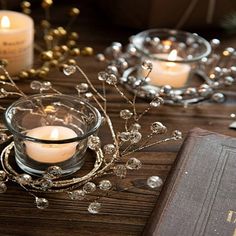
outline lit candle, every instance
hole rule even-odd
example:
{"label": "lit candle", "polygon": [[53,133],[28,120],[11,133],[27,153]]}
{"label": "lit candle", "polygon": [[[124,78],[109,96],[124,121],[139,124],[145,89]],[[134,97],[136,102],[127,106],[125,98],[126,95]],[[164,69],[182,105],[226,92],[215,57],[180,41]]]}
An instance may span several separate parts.
{"label": "lit candle", "polygon": [[33,46],[34,30],[34,26],[32,18],[21,13],[10,11],[0,11],[0,59],[7,59],[9,63],[7,67],[8,72],[12,75],[15,75],[24,69],[28,69],[32,66],[33,62]]}
{"label": "lit candle", "polygon": [[[75,154],[76,150],[77,142],[61,144],[48,144],[29,141],[25,141],[26,148],[26,152],[29,157],[38,162],[45,163],[56,163],[65,161],[71,158]],[[26,136],[38,139],[45,140],[62,140],[69,139],[77,137],[77,134],[71,129],[66,127],[60,126],[43,126],[41,127],[35,128],[27,132]]]}
{"label": "lit candle", "polygon": [[[150,83],[158,86],[169,85],[175,88],[183,87],[185,85],[190,73],[191,69],[190,65],[182,63],[169,62],[154,60],[152,60],[153,67],[152,71],[149,76],[150,78]],[[177,56],[177,50],[172,50],[170,54],[156,54],[156,57],[163,59],[167,59],[171,61],[179,60],[183,59],[181,57]]]}

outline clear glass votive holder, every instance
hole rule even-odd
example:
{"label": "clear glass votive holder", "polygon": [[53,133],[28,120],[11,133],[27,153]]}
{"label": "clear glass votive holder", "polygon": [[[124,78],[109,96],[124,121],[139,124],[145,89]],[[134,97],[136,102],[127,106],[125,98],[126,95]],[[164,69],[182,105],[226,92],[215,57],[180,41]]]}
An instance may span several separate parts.
{"label": "clear glass votive holder", "polygon": [[43,174],[51,166],[59,166],[62,170],[62,175],[68,175],[73,173],[80,169],[84,163],[88,137],[96,133],[101,124],[101,116],[98,110],[84,100],[71,96],[55,94],[39,94],[32,96],[22,98],[13,103],[6,111],[4,116],[6,126],[13,135],[14,141],[16,163],[24,171],[31,174],[39,176]]}
{"label": "clear glass votive holder", "polygon": [[[141,58],[140,62],[141,64],[145,61],[150,61],[152,64],[152,71],[149,75],[151,85],[158,86],[170,85],[173,88],[182,88],[193,83],[189,80],[198,68],[198,63],[205,57],[209,55],[211,51],[211,47],[209,42],[196,34],[194,34],[182,31],[167,29],[150,29],[152,30],[143,31],[132,37],[131,42],[139,52],[141,54]],[[147,73],[140,64],[138,73],[138,77],[145,77]]]}

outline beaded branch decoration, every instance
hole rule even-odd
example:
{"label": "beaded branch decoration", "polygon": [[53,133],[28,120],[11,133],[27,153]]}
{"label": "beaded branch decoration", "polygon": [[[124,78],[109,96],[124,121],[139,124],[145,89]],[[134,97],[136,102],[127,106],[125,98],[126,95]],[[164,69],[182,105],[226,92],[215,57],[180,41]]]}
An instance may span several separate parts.
{"label": "beaded branch decoration", "polygon": [[[40,178],[35,178],[26,173],[20,174],[11,165],[9,160],[14,148],[13,142],[6,146],[1,155],[1,161],[3,168],[0,172],[0,192],[3,193],[7,190],[6,182],[12,181],[18,184],[32,196],[34,197],[36,205],[39,209],[45,209],[49,204],[48,199],[37,196],[37,192],[50,193],[56,193],[61,192],[66,193],[69,198],[75,200],[86,200],[90,201],[88,211],[93,214],[99,213],[102,206],[101,199],[105,196],[110,196],[116,193],[116,191],[124,191],[136,186],[125,188],[120,188],[114,183],[117,179],[126,177],[128,171],[139,170],[142,165],[141,161],[135,157],[135,153],[155,145],[170,141],[177,140],[182,138],[181,132],[177,130],[173,131],[170,137],[162,137],[168,130],[160,121],[154,121],[148,125],[145,121],[145,126],[150,126],[150,131],[147,135],[142,132],[143,128],[140,123],[150,109],[157,109],[163,102],[162,97],[155,97],[142,112],[137,111],[137,107],[136,103],[137,93],[131,99],[119,88],[117,78],[113,73],[101,72],[98,75],[98,79],[101,83],[103,88],[101,93],[96,89],[92,82],[78,65],[67,65],[63,71],[67,77],[77,72],[81,74],[85,81],[76,85],[74,90],[78,92],[78,98],[88,100],[93,100],[96,104],[101,113],[110,133],[112,141],[108,144],[103,145],[98,135],[91,135],[88,139],[88,148],[94,152],[96,157],[93,168],[89,173],[81,177],[69,177],[61,179],[62,168],[54,165],[50,166]],[[126,103],[127,109],[120,110],[120,119],[123,120],[124,126],[121,131],[115,130],[113,122],[108,112],[106,90],[107,86],[112,86],[115,90]],[[3,64],[1,64],[1,68],[8,81],[0,81],[2,86],[0,96],[3,99],[12,95],[27,98],[27,96],[17,85],[9,75]],[[31,81],[30,88],[41,94],[47,93],[62,94],[48,81]],[[161,178],[157,176],[152,176],[147,179],[146,184],[151,188],[159,188],[163,183]],[[8,130],[2,126],[0,129],[1,133],[0,137],[2,143],[9,141],[12,137]],[[146,68],[147,72],[147,76],[151,72],[151,68]],[[124,157],[128,157],[128,161],[124,163]],[[0,109],[5,110],[3,106]],[[56,120],[56,112],[54,116]]]}
{"label": "beaded branch decoration", "polygon": [[[200,78],[203,82],[198,84],[197,86],[186,86],[182,88],[174,88],[168,84],[161,86],[156,86],[151,84],[149,79],[145,79],[137,74],[143,68],[152,68],[153,66],[152,62],[147,59],[143,59],[143,53],[138,50],[133,41],[134,36],[130,38],[130,43],[124,48],[122,44],[118,42],[114,42],[108,47],[106,49],[104,53],[100,53],[96,55],[98,61],[107,63],[106,71],[116,74],[119,81],[129,91],[137,93],[137,96],[151,101],[155,96],[159,96],[163,98],[165,104],[178,105],[182,105],[186,107],[190,104],[201,102],[207,100],[219,103],[225,102],[225,94],[222,93],[222,89],[230,86],[235,83],[236,73],[235,61],[236,59],[236,52],[234,48],[228,47],[223,50],[219,50],[220,41],[217,39],[210,40],[211,53],[197,62],[195,66],[196,76]],[[161,41],[158,37],[148,37],[143,39],[146,44],[151,45],[153,49],[165,47],[165,40]],[[193,50],[198,50],[196,42],[189,45],[186,43],[181,42],[179,45],[179,52],[184,49],[184,53],[192,57]],[[168,40],[171,45],[176,43],[175,33],[177,35],[179,31],[169,30],[174,34]],[[141,82],[142,86],[140,88],[139,86]]]}

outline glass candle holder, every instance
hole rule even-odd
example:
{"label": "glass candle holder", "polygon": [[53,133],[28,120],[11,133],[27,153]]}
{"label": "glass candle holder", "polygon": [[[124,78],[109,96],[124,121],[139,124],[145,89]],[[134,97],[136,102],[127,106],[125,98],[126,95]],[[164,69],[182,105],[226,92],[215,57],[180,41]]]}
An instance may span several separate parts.
{"label": "glass candle holder", "polygon": [[101,123],[101,116],[97,109],[81,99],[72,96],[53,94],[40,94],[22,98],[12,104],[6,111],[4,116],[6,125],[13,135],[15,148],[15,157],[17,165],[24,171],[34,175],[42,175],[49,166],[59,166],[62,170],[63,175],[71,174],[80,169],[84,162],[84,155],[86,151],[88,137],[94,134],[98,129]]}
{"label": "glass candle holder", "polygon": [[[141,62],[148,60],[152,63],[152,71],[149,75],[151,85],[158,86],[170,85],[173,88],[182,88],[188,85],[189,79],[196,71],[198,67],[198,63],[203,58],[209,55],[211,51],[211,47],[208,41],[196,34],[192,34],[187,32],[167,29],[153,29],[151,30],[144,31],[132,37],[132,43],[141,54]],[[147,72],[143,70],[141,66],[138,72],[139,77],[144,77]]]}

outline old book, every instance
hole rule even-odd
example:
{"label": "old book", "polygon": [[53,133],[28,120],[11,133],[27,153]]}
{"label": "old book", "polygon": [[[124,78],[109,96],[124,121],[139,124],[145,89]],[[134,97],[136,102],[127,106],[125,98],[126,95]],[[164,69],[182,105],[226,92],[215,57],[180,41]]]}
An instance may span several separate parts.
{"label": "old book", "polygon": [[236,236],[236,139],[207,131],[199,129],[193,129],[189,134],[184,143],[177,157],[176,162],[169,177],[166,182],[160,197],[146,226],[143,235],[148,236],[218,236]]}

